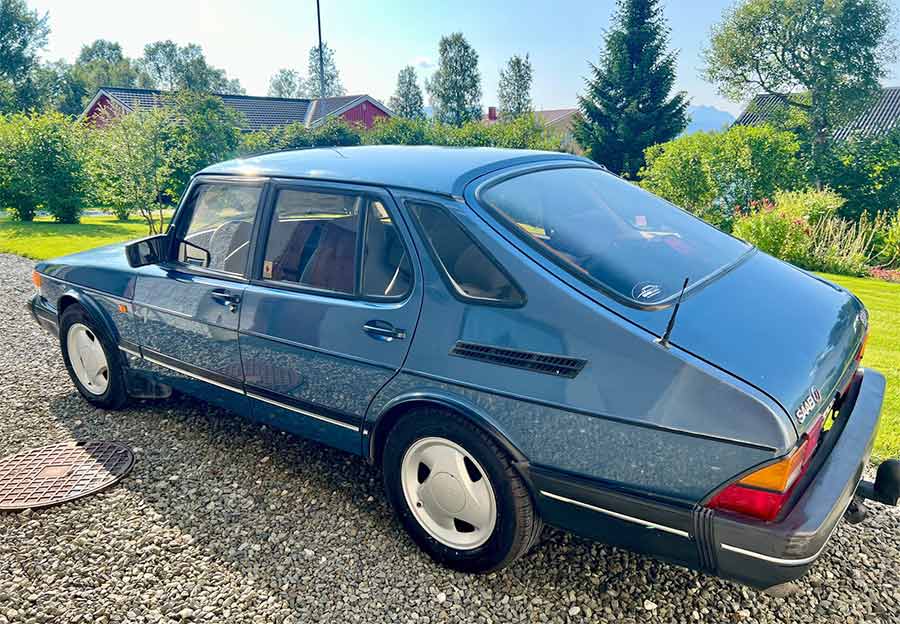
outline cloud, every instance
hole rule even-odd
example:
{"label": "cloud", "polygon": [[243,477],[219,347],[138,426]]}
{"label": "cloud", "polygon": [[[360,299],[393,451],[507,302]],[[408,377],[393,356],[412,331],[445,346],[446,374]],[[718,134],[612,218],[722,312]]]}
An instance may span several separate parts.
{"label": "cloud", "polygon": [[435,67],[435,63],[431,57],[423,56],[417,56],[410,61],[410,64],[419,69],[431,69]]}

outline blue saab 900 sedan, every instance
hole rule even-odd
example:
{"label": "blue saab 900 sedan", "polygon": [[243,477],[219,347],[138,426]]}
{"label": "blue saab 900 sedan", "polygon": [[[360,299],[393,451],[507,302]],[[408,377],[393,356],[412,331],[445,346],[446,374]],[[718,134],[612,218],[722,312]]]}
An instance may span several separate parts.
{"label": "blue saab 900 sedan", "polygon": [[886,462],[875,483],[859,482],[876,434],[885,387],[883,375],[860,368],[869,324],[864,307],[850,292],[766,255],[578,156],[530,151],[397,146],[323,149],[279,153],[209,166],[194,177],[166,234],[39,263],[33,276],[39,291],[29,305],[37,322],[57,336],[73,383],[88,401],[106,408],[120,407],[128,397],[166,397],[174,388],[289,431],[359,455],[382,467],[388,498],[413,540],[439,562],[464,571],[498,570],[525,553],[548,524],[761,588],[798,578],[818,556],[849,506],[859,516],[863,497],[894,504],[897,498],[896,463]]}

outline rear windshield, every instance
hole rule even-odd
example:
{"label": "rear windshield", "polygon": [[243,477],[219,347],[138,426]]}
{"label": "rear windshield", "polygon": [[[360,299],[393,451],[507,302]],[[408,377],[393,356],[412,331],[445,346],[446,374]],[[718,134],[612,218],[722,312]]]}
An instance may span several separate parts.
{"label": "rear windshield", "polygon": [[608,173],[595,168],[562,168],[538,171],[507,179],[480,193],[480,199],[502,217],[516,233],[569,271],[630,301],[644,305],[658,304],[677,295],[686,277],[693,284],[733,263],[751,248],[748,244],[723,233],[662,199]]}

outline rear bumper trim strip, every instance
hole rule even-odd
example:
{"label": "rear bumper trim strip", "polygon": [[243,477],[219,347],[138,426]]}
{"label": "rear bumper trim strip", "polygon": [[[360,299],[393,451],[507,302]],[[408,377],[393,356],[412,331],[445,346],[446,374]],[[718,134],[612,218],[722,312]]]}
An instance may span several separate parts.
{"label": "rear bumper trim strip", "polygon": [[641,525],[647,528],[658,530],[685,538],[690,539],[690,534],[686,531],[648,521],[607,509],[599,507],[542,490],[541,489],[540,494],[552,499],[581,507],[619,519],[628,522]]}

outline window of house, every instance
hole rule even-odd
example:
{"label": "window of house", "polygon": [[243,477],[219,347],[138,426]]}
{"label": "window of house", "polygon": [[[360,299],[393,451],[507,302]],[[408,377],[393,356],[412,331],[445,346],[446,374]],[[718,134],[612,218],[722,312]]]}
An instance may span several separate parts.
{"label": "window of house", "polygon": [[292,283],[307,287],[349,294],[354,293],[357,239],[360,215],[367,200],[361,195],[316,192],[292,189],[280,189],[276,198],[275,209],[270,225],[263,267],[263,278]]}
{"label": "window of house", "polygon": [[243,186],[235,184],[201,184],[193,193],[188,210],[190,219],[182,234],[178,249],[178,260],[183,263],[207,268],[215,271],[242,276],[246,270],[253,224],[256,214],[261,190],[260,186]]}
{"label": "window of house", "polygon": [[477,302],[511,305],[522,305],[525,300],[523,293],[511,279],[446,210],[436,205],[416,202],[411,202],[406,205],[415,219],[446,281],[456,295]]}

